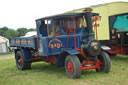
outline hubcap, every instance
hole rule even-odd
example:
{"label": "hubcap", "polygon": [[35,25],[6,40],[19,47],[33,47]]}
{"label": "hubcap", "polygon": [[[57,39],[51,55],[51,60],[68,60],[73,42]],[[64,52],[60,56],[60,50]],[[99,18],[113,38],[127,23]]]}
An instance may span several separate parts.
{"label": "hubcap", "polygon": [[67,65],[68,71],[68,72],[72,74],[74,70],[73,69],[73,65],[71,61],[68,61]]}

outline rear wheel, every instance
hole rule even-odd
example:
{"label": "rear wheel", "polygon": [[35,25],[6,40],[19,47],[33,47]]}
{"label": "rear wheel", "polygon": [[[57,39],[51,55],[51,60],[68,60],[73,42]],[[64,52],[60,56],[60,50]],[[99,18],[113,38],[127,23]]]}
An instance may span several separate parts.
{"label": "rear wheel", "polygon": [[81,65],[79,60],[77,56],[75,55],[68,55],[65,60],[65,66],[66,74],[71,78],[79,78],[81,74]]}
{"label": "rear wheel", "polygon": [[98,72],[103,72],[107,73],[110,72],[111,62],[110,58],[108,54],[104,52],[102,52],[98,57],[98,58],[100,61],[100,66],[95,70]]}
{"label": "rear wheel", "polygon": [[16,56],[16,65],[19,70],[21,70],[30,69],[31,67],[31,62],[28,62],[24,61],[23,56],[21,51],[17,51]]}

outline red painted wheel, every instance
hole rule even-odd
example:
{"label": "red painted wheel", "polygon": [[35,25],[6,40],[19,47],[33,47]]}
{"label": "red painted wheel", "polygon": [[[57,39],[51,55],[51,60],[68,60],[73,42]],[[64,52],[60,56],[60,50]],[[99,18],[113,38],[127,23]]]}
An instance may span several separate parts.
{"label": "red painted wheel", "polygon": [[108,54],[104,52],[103,52],[98,56],[98,60],[101,62],[99,64],[101,65],[95,70],[98,72],[103,72],[107,73],[110,72],[111,62],[111,61]]}
{"label": "red painted wheel", "polygon": [[19,70],[21,70],[30,69],[31,67],[31,62],[28,62],[24,61],[23,57],[25,56],[23,56],[21,51],[17,51],[16,56],[16,65]]}
{"label": "red painted wheel", "polygon": [[68,71],[71,75],[74,71],[73,66],[73,65],[71,61],[68,61],[67,63]]}
{"label": "red painted wheel", "polygon": [[18,61],[19,65],[23,66],[22,65],[22,58],[23,57],[19,56]]}
{"label": "red painted wheel", "polygon": [[96,69],[98,73],[99,72],[104,68],[104,63],[103,59],[99,59],[100,63],[99,61],[100,66]]}
{"label": "red painted wheel", "polygon": [[81,74],[81,65],[79,60],[77,56],[75,55],[68,55],[65,60],[65,66],[66,74],[71,78],[79,78]]}

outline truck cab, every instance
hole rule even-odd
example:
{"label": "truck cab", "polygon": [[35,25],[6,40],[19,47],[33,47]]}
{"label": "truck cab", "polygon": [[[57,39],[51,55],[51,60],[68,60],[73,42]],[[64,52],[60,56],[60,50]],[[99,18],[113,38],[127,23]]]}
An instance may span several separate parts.
{"label": "truck cab", "polygon": [[[56,55],[62,53],[63,51],[77,49],[75,48],[80,49],[81,47],[81,42],[82,40],[86,40],[87,38],[86,34],[88,33],[87,25],[86,20],[84,12],[83,14],[66,14],[52,17],[44,18],[36,20],[37,28],[38,43],[39,55],[41,56],[45,56]],[[74,52],[75,54],[75,51]]]}

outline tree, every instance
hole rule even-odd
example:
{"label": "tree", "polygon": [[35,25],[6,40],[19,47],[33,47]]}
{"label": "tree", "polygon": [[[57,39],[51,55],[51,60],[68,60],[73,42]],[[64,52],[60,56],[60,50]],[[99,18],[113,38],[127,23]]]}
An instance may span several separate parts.
{"label": "tree", "polygon": [[1,28],[0,29],[0,36],[5,36],[5,32],[10,28],[6,27],[3,27]]}
{"label": "tree", "polygon": [[18,34],[19,38],[21,36],[25,36],[26,33],[31,31],[35,31],[35,29],[31,28],[30,29],[24,28],[18,28],[17,31],[19,32],[19,36]]}
{"label": "tree", "polygon": [[28,29],[27,28],[27,32],[34,31],[36,31],[36,29],[32,28]]}
{"label": "tree", "polygon": [[17,30],[19,33],[20,34],[17,36],[21,37],[19,36],[24,36],[27,32],[27,28],[18,28]]}
{"label": "tree", "polygon": [[20,32],[13,30],[15,29],[8,29],[5,33],[5,37],[8,38],[18,37],[19,33]]}

